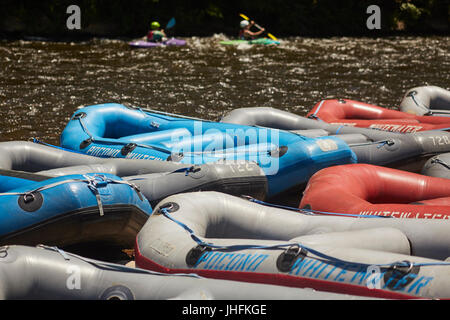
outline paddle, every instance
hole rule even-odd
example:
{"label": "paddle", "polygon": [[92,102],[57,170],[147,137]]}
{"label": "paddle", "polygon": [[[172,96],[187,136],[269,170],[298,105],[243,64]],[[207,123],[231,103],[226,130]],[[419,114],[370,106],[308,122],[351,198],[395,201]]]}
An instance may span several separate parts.
{"label": "paddle", "polygon": [[176,23],[176,21],[174,17],[172,17],[167,24],[165,29],[169,29],[173,27]]}
{"label": "paddle", "polygon": [[[278,39],[270,33],[267,33],[268,36],[273,40],[278,41]],[[250,21],[250,19],[248,17],[241,13],[240,16],[244,19],[248,21]],[[262,29],[263,29],[262,27],[255,23],[255,26],[261,30]]]}

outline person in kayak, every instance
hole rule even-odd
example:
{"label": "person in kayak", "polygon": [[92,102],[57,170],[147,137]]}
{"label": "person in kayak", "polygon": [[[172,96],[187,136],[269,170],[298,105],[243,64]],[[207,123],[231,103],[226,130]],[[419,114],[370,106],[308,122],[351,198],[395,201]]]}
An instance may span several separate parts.
{"label": "person in kayak", "polygon": [[155,21],[151,23],[151,30],[148,32],[147,37],[147,41],[150,42],[161,42],[166,40],[167,38],[166,33],[165,35],[164,29],[160,29],[160,24],[157,22]]}
{"label": "person in kayak", "polygon": [[248,22],[247,20],[243,20],[239,23],[241,28],[239,32],[239,39],[244,40],[252,40],[263,33],[266,30],[262,27],[259,31],[255,32],[250,31],[250,28],[255,25],[255,21]]}

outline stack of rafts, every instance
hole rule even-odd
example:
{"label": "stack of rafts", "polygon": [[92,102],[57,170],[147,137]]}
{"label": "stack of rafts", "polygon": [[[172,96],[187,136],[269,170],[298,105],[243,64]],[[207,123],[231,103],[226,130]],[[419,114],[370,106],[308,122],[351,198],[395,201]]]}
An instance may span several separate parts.
{"label": "stack of rafts", "polygon": [[[450,92],[437,87],[417,87],[406,92],[398,111],[351,100],[325,100],[318,103],[305,118],[272,108],[236,109],[215,122],[116,104],[95,105],[76,110],[61,135],[61,147],[38,142],[0,142],[0,202],[1,208],[0,247],[0,298],[93,299],[359,299],[375,298],[396,299],[424,298],[437,299],[450,298],[450,152]],[[135,267],[123,266],[133,258],[123,253],[134,248]]]}

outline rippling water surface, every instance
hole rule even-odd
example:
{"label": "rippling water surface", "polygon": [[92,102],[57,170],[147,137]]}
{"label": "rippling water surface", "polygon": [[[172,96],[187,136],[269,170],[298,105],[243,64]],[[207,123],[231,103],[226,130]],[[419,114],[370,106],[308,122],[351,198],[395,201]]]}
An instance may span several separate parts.
{"label": "rippling water surface", "polygon": [[130,49],[126,41],[97,39],[79,43],[42,42],[38,41],[0,41],[0,141],[28,140],[33,136],[50,143],[59,144],[59,135],[76,109],[87,105],[110,102],[116,102],[213,120],[217,120],[233,108],[264,106],[274,107],[303,115],[322,99],[328,97],[350,98],[394,109],[408,88],[428,84],[450,89],[450,37],[397,37],[377,39],[365,38],[331,38],[327,39],[295,38],[283,39],[281,45],[274,47],[245,45],[236,47],[219,45],[219,41],[228,39],[222,34],[207,38],[187,38],[188,45],[184,47],[165,47],[146,49]]}

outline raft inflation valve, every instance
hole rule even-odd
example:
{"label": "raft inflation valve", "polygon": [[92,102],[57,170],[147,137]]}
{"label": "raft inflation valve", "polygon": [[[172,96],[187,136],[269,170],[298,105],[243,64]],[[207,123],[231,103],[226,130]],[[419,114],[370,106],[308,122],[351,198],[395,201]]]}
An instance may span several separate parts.
{"label": "raft inflation valve", "polygon": [[131,290],[128,288],[124,286],[120,285],[116,285],[105,290],[102,294],[100,298],[102,300],[135,300],[134,296]]}
{"label": "raft inflation valve", "polygon": [[420,267],[415,265],[409,261],[403,261],[401,262],[397,262],[388,268],[384,274],[384,278],[385,286],[392,290],[402,290],[416,278],[420,270]]}
{"label": "raft inflation valve", "polygon": [[137,147],[137,144],[135,143],[128,143],[128,144],[124,146],[121,150],[121,154],[124,156],[128,155],[131,152]]}
{"label": "raft inflation valve", "polygon": [[296,261],[296,260],[300,259],[302,260],[306,257],[308,252],[303,248],[299,246],[292,246],[287,249],[287,250],[280,254],[280,255],[277,260],[277,267],[279,271],[284,272],[289,272]]}
{"label": "raft inflation valve", "polygon": [[211,250],[211,248],[202,245],[198,245],[190,250],[187,254],[186,257],[186,263],[188,266],[189,267],[194,267],[197,263],[198,261],[204,253]]}
{"label": "raft inflation valve", "polygon": [[33,192],[35,193],[27,193],[22,196],[21,195],[18,200],[18,204],[22,210],[29,212],[33,212],[37,210],[41,207],[43,203],[43,199],[42,195],[38,192]]}

